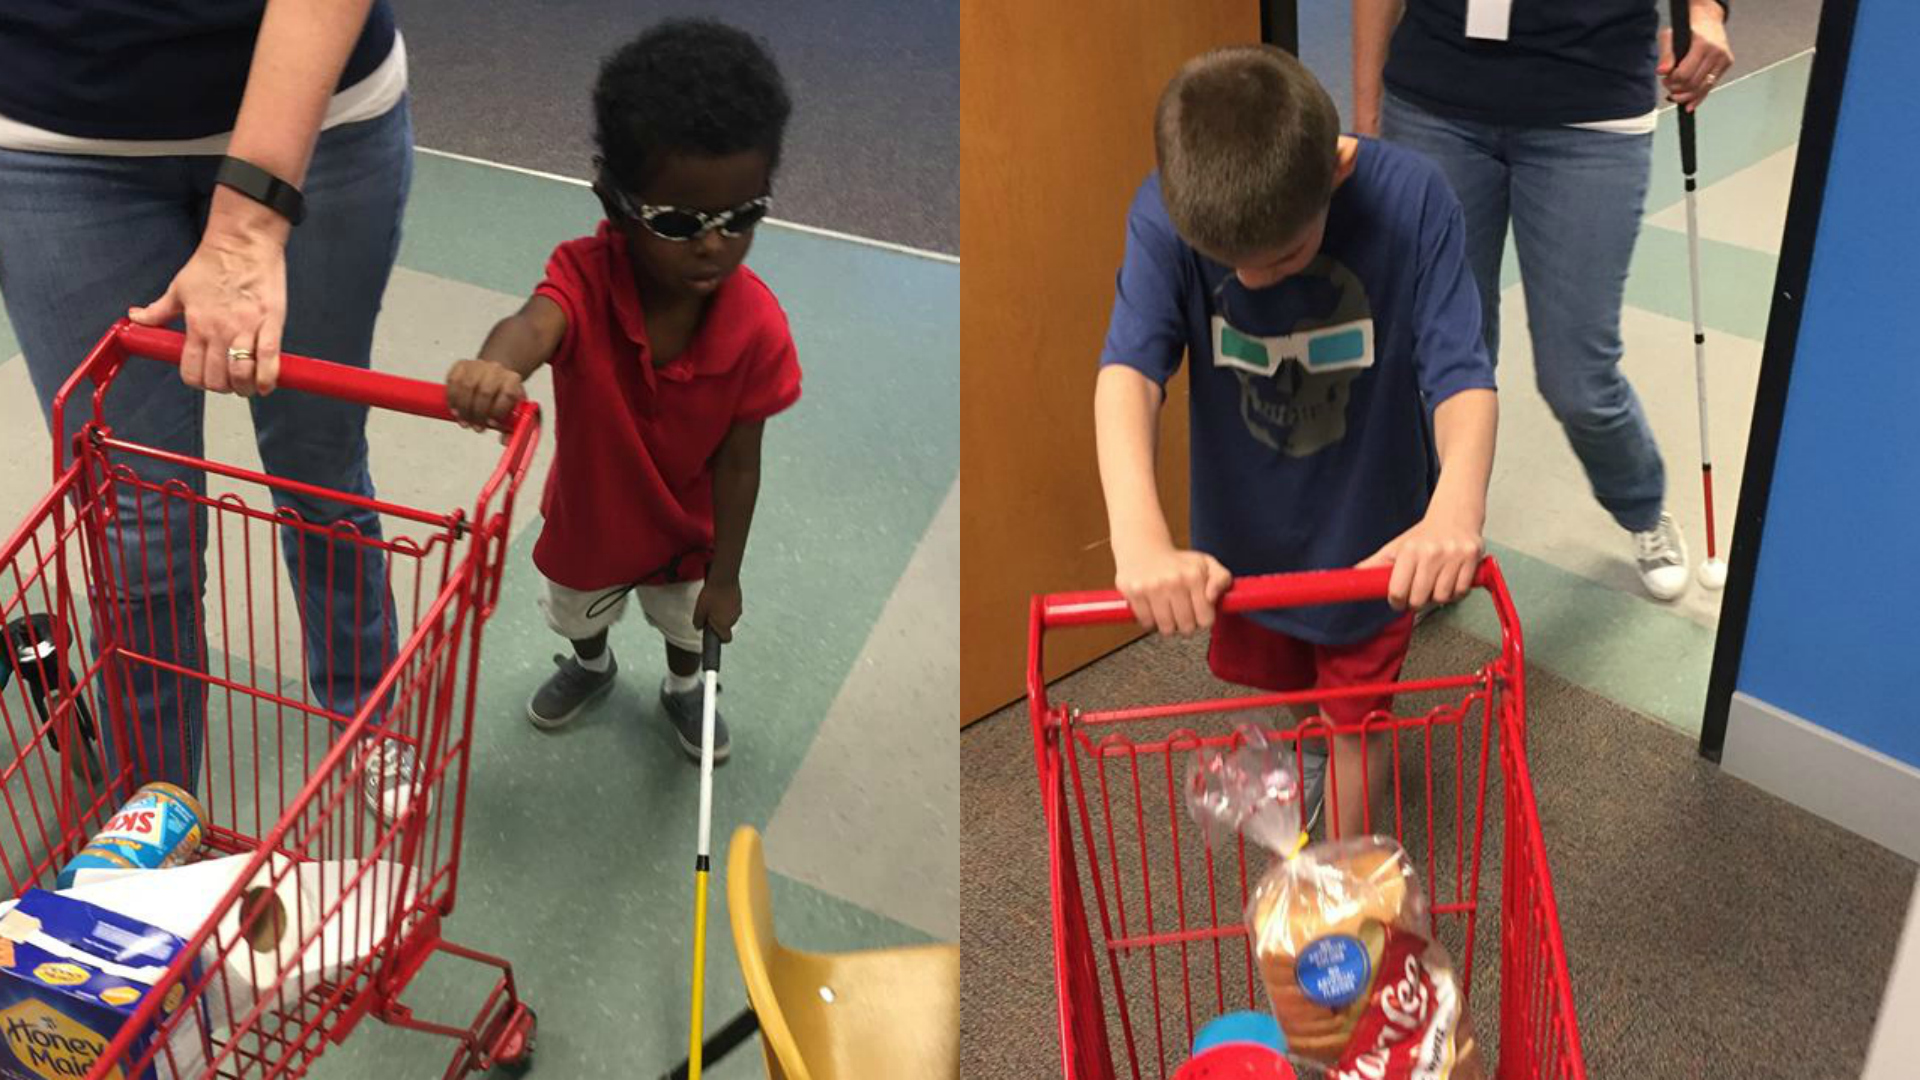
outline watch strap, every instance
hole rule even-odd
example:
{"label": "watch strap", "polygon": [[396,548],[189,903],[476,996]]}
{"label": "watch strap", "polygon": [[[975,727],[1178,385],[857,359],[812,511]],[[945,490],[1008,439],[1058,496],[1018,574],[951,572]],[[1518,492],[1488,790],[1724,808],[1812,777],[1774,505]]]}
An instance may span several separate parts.
{"label": "watch strap", "polygon": [[228,156],[223,158],[215,179],[216,183],[230,188],[267,207],[284,217],[293,225],[299,225],[305,216],[305,199],[297,188],[259,167],[240,158]]}

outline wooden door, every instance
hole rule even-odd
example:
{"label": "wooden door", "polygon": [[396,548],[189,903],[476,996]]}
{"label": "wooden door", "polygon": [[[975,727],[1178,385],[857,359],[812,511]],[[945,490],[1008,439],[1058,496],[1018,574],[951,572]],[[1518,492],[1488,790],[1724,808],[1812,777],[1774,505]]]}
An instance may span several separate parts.
{"label": "wooden door", "polygon": [[[1183,61],[1214,46],[1260,40],[1259,5],[1251,0],[966,0],[961,6],[962,485],[962,723],[977,719],[1023,695],[1027,601],[1034,592],[1111,587],[1112,567],[1092,429],[1092,388],[1123,248],[1126,209],[1153,162],[1152,117],[1161,89]],[[1163,420],[1160,485],[1177,536],[1184,537],[1187,499],[1187,406],[1184,376],[1171,386]],[[1049,676],[1063,675],[1133,638],[1130,632],[1077,631],[1049,644]]]}

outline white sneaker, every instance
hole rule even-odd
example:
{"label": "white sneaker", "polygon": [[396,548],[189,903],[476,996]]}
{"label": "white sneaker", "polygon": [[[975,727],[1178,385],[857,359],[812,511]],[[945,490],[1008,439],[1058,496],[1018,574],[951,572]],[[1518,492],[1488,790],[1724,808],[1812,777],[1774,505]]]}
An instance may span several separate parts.
{"label": "white sneaker", "polygon": [[412,800],[419,775],[415,752],[406,744],[395,741],[381,740],[369,751],[363,750],[363,796],[366,804],[378,817],[382,824],[390,824],[397,820]]}
{"label": "white sneaker", "polygon": [[1690,563],[1684,538],[1677,523],[1671,514],[1663,511],[1655,529],[1633,534],[1638,570],[1646,590],[1655,598],[1662,601],[1674,601],[1686,591],[1690,577]]}

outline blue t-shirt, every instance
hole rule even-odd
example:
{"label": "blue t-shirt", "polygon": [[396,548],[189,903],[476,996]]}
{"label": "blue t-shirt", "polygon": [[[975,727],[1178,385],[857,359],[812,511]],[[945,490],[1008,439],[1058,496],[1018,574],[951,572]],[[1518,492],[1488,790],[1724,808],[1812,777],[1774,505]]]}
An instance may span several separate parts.
{"label": "blue t-shirt", "polygon": [[[1482,343],[1480,302],[1465,259],[1463,211],[1435,165],[1412,151],[1362,138],[1353,173],[1334,193],[1320,254],[1304,272],[1266,289],[1247,290],[1228,267],[1200,255],[1178,237],[1163,205],[1157,174],[1141,186],[1129,214],[1127,247],[1101,364],[1124,364],[1163,384],[1190,357],[1192,547],[1212,554],[1237,576],[1351,567],[1421,520],[1438,477],[1430,410],[1459,391],[1494,388],[1494,370]],[[1331,645],[1359,642],[1379,633],[1396,615],[1384,601],[1258,613],[1258,622],[1307,641]]]}

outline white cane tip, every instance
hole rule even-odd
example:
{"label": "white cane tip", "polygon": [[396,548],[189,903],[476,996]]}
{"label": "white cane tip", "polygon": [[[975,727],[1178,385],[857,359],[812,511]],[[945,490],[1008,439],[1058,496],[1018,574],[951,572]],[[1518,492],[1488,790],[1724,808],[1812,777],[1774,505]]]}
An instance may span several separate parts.
{"label": "white cane tip", "polygon": [[1727,564],[1722,559],[1709,559],[1702,562],[1698,569],[1698,580],[1703,587],[1710,590],[1719,590],[1725,585],[1727,574]]}

